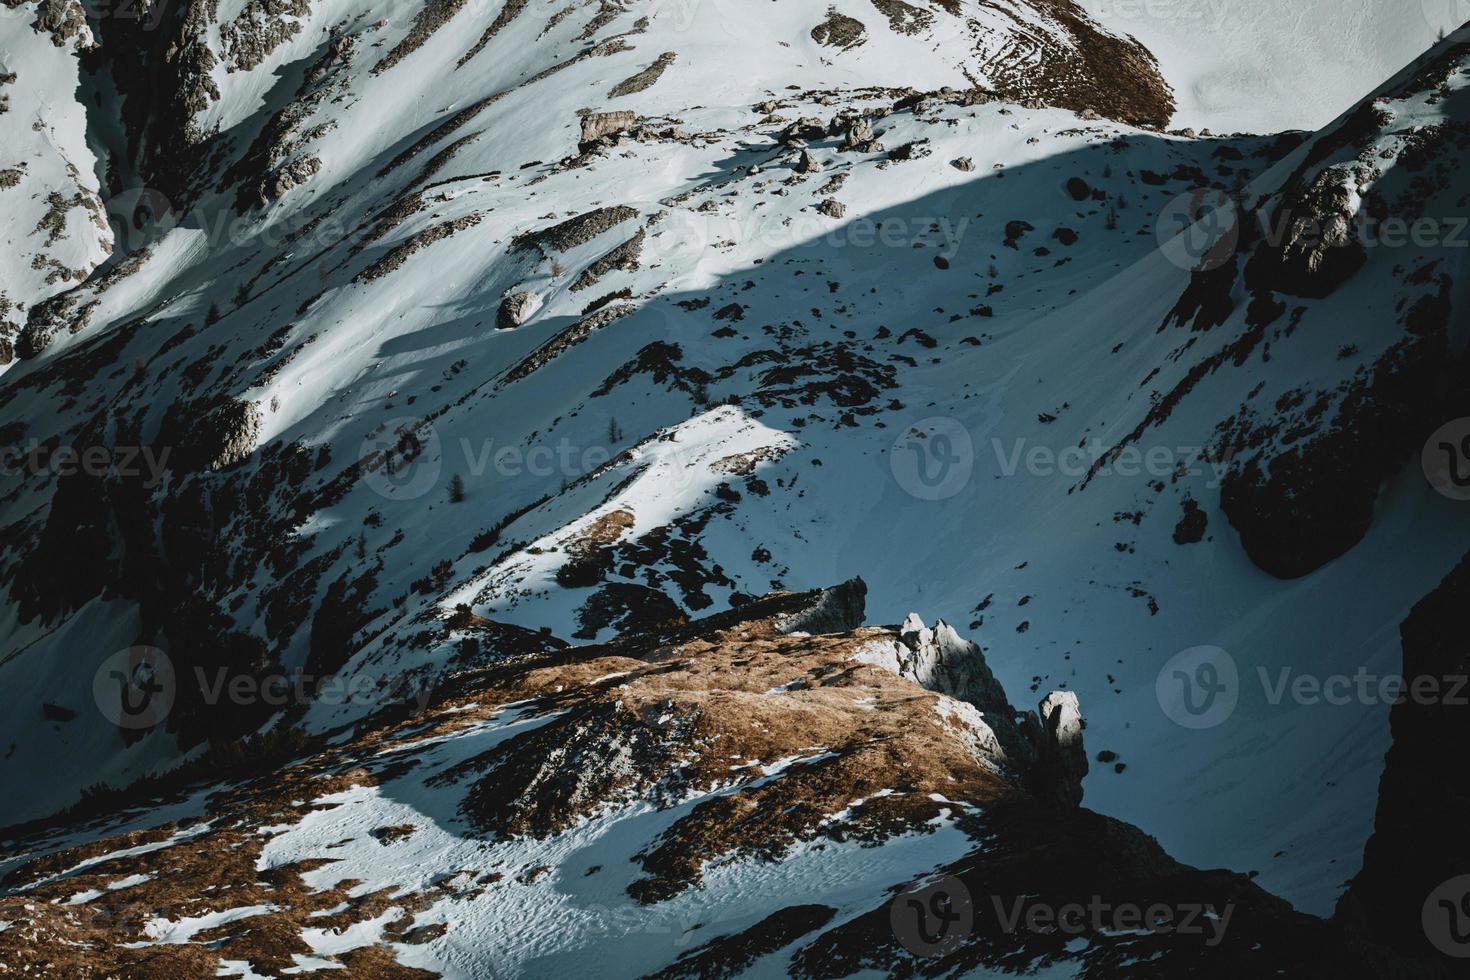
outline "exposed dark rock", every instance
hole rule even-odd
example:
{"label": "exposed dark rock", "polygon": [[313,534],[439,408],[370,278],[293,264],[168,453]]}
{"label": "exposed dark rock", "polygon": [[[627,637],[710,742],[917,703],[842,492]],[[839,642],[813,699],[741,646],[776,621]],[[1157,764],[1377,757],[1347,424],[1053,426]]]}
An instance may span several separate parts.
{"label": "exposed dark rock", "polygon": [[539,247],[544,251],[563,252],[592,240],[604,232],[626,221],[636,218],[639,212],[634,208],[626,206],[614,206],[596,209],[573,217],[550,227],[518,236],[514,242],[517,248]]}
{"label": "exposed dark rock", "polygon": [[931,27],[934,21],[934,14],[923,8],[913,6],[900,0],[872,0],[874,6],[888,18],[890,29],[899,34],[909,35],[918,34]]}
{"label": "exposed dark rock", "polygon": [[861,45],[866,41],[866,29],[862,22],[839,13],[835,7],[829,7],[826,19],[811,30],[810,35],[818,44],[848,50]]}
{"label": "exposed dark rock", "polygon": [[1041,701],[1037,709],[1041,719],[1041,732],[1038,768],[1033,784],[1038,794],[1069,806],[1079,806],[1083,796],[1082,781],[1089,769],[1082,733],[1084,725],[1076,695],[1067,691],[1054,691]]}
{"label": "exposed dark rock", "polygon": [[[844,632],[855,629],[863,623],[867,587],[861,578],[854,578],[837,586],[804,594],[798,607],[780,612],[774,619],[774,628],[779,632],[787,634],[802,632],[814,634],[824,634]],[[759,615],[759,609],[753,608],[743,612],[743,616]]]}
{"label": "exposed dark rock", "polygon": [[578,277],[571,286],[572,291],[579,291],[593,286],[604,276],[613,270],[636,271],[639,267],[639,263],[646,234],[645,229],[640,229],[633,237],[615,247],[589,265]]}
{"label": "exposed dark rock", "polygon": [[864,116],[853,116],[848,121],[841,147],[844,151],[864,153],[880,152],[882,148],[876,139],[871,120]]}
{"label": "exposed dark rock", "polygon": [[62,723],[72,721],[77,717],[77,711],[51,702],[42,703],[42,716],[45,721]]}
{"label": "exposed dark rock", "polygon": [[[1448,356],[1449,281],[1442,277],[1438,290],[1405,307],[1404,318],[1410,337],[1391,348],[1345,396],[1330,426],[1317,422],[1312,438],[1300,438],[1274,454],[1248,456],[1226,474],[1221,486],[1221,507],[1254,564],[1271,574],[1288,579],[1306,575],[1355,546],[1369,530],[1380,486],[1416,453],[1445,407],[1442,402],[1454,388],[1462,359]],[[1235,436],[1227,451],[1242,454],[1256,436],[1249,432]]]}
{"label": "exposed dark rock", "polygon": [[[1470,688],[1470,653],[1465,642],[1465,615],[1470,606],[1470,558],[1468,554],[1437,588],[1418,603],[1401,625],[1403,689],[1390,714],[1393,742],[1385,759],[1373,834],[1364,849],[1363,866],[1339,902],[1334,918],[1368,939],[1419,961],[1414,971],[1397,974],[1431,977],[1463,976],[1463,959],[1457,963],[1432,943],[1423,923],[1427,901],[1440,885],[1457,876],[1470,875],[1470,840],[1463,831],[1470,819],[1470,782],[1447,777],[1442,765],[1463,741]],[[1460,915],[1462,908],[1430,909],[1432,915]],[[1381,975],[1389,975],[1385,964],[1375,964]]]}
{"label": "exposed dark rock", "polygon": [[416,233],[404,242],[392,248],[382,257],[354,276],[353,283],[373,281],[389,274],[401,267],[413,254],[434,243],[479,223],[481,215],[476,212],[432,225]]}
{"label": "exposed dark rock", "polygon": [[614,86],[608,93],[609,99],[636,94],[653,86],[676,59],[674,52],[664,52],[648,67]]}
{"label": "exposed dark rock", "polygon": [[1208,515],[1193,498],[1185,498],[1182,505],[1184,513],[1173,532],[1173,541],[1179,545],[1198,543],[1203,539],[1208,523]]}
{"label": "exposed dark rock", "polygon": [[530,0],[507,0],[496,17],[471,47],[456,63],[456,68],[461,67],[475,57],[492,40],[521,13],[528,4]]}
{"label": "exposed dark rock", "polygon": [[838,911],[832,907],[819,905],[802,905],[780,909],[747,929],[711,940],[681,955],[675,963],[649,976],[646,980],[710,980],[715,977],[733,977],[752,965],[761,957],[790,945],[801,937],[827,924]]}
{"label": "exposed dark rock", "polygon": [[[189,420],[174,458],[185,469],[219,471],[235,465],[249,457],[254,450],[262,420],[261,411],[254,403],[226,398],[222,403],[206,412],[199,418]],[[193,414],[191,409],[184,414]]]}
{"label": "exposed dark rock", "polygon": [[1354,192],[1347,187],[1352,175],[1340,168],[1328,168],[1297,194],[1288,195],[1274,211],[1270,223],[1281,243],[1264,242],[1247,265],[1247,282],[1253,287],[1262,287],[1297,296],[1320,299],[1331,294],[1367,261],[1366,249],[1359,237]]}
{"label": "exposed dark rock", "polygon": [[570,348],[581,343],[595,332],[620,318],[633,312],[637,308],[632,304],[625,303],[603,308],[566,328],[508,370],[500,383],[502,385],[509,384],[528,376]]}

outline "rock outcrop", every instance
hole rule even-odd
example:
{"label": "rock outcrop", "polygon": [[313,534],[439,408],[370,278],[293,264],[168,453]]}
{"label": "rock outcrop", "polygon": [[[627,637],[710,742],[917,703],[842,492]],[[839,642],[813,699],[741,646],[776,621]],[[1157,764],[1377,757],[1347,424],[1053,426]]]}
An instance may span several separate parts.
{"label": "rock outcrop", "polygon": [[[1463,742],[1470,695],[1470,657],[1464,641],[1464,615],[1470,607],[1470,558],[1469,554],[1434,591],[1424,598],[1401,625],[1403,688],[1391,711],[1393,742],[1385,760],[1373,835],[1364,849],[1363,865],[1338,904],[1336,918],[1371,942],[1413,959],[1418,977],[1452,977],[1451,958],[1456,945],[1465,948],[1449,927],[1457,924],[1463,937],[1463,909],[1455,899],[1470,893],[1470,843],[1463,832],[1470,820],[1470,783],[1446,774],[1445,765]],[[1458,896],[1443,887],[1461,878]],[[1381,958],[1377,966],[1387,975],[1391,966]]]}
{"label": "rock outcrop", "polygon": [[1021,777],[1038,796],[1069,806],[1078,806],[1082,798],[1082,780],[1089,769],[1082,736],[1083,722],[1077,698],[1072,692],[1054,691],[1043,699],[1036,714],[1024,714],[1013,707],[990,669],[979,646],[959,636],[953,628],[941,620],[930,629],[917,614],[910,614],[899,628],[897,640],[870,642],[854,654],[854,659],[886,669],[930,691],[940,692],[977,710],[973,723],[989,732],[981,741],[989,747],[987,755],[998,765]]}
{"label": "rock outcrop", "polygon": [[[1001,769],[980,750],[991,731],[967,696],[998,712],[1009,706],[978,652],[942,623],[930,630],[915,616],[898,629],[858,627],[865,588],[858,579],[824,591],[773,594],[708,618],[581,648],[545,642],[466,667],[435,692],[412,691],[353,728],[314,742],[284,733],[229,754],[218,750],[164,786],[170,806],[143,796],[121,827],[32,827],[21,831],[0,899],[0,961],[27,975],[213,975],[233,963],[272,974],[309,955],[360,976],[439,976],[398,962],[407,947],[437,967],[482,944],[486,921],[515,941],[555,923],[560,953],[602,947],[609,934],[587,929],[571,881],[620,906],[615,938],[635,934],[639,949],[607,967],[612,975],[719,976],[771,955],[782,974],[811,978],[912,970],[916,947],[931,968],[966,973],[1045,963],[1103,977],[1140,958],[1165,975],[1341,975],[1351,961],[1334,927],[1298,914],[1239,875],[1197,871],[1174,861],[1138,829],[1030,792],[1025,774]],[[941,880],[963,922],[944,947],[929,950],[894,879]],[[826,862],[827,875],[790,878],[791,914],[733,928],[747,885],[811,861]],[[1042,758],[1071,768],[1081,744],[1076,697],[1059,691],[1041,703]],[[1072,906],[1093,911],[1063,932],[1033,926],[1028,910]],[[1159,921],[1142,930],[1115,917],[1135,903]],[[668,930],[667,912],[698,902],[697,922]],[[547,915],[515,916],[506,907],[529,899]],[[476,629],[475,616],[461,611],[455,629]],[[875,878],[859,869],[894,864]],[[833,902],[850,908],[834,925]]]}
{"label": "rock outcrop", "polygon": [[255,448],[262,421],[260,408],[253,403],[236,399],[225,399],[221,403],[205,412],[202,417],[189,424],[180,441],[177,457],[180,464],[193,469],[219,471],[235,465],[248,458]]}
{"label": "rock outcrop", "polygon": [[634,112],[627,110],[606,112],[591,112],[581,117],[580,126],[579,152],[587,153],[603,143],[605,139],[625,132],[635,125],[637,118]]}
{"label": "rock outcrop", "polygon": [[1074,692],[1056,691],[1046,696],[1038,707],[1041,729],[1039,756],[1040,772],[1032,785],[1063,803],[1073,806],[1079,805],[1083,796],[1081,784],[1089,769],[1082,733],[1084,725],[1077,697]]}
{"label": "rock outcrop", "polygon": [[1297,297],[1322,298],[1331,294],[1365,264],[1367,256],[1359,213],[1362,203],[1355,188],[1356,177],[1344,168],[1326,168],[1299,191],[1288,196],[1274,211],[1270,227],[1278,241],[1265,244],[1251,261],[1248,273],[1253,284]]}
{"label": "rock outcrop", "polygon": [[502,301],[497,312],[496,323],[497,329],[505,330],[517,327],[525,323],[541,305],[541,297],[535,291],[517,291],[506,296]]}

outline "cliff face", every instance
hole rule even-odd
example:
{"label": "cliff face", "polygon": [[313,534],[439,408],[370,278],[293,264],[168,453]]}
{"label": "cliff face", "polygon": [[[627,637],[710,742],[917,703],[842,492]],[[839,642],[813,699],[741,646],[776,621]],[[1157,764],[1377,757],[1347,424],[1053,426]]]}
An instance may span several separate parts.
{"label": "cliff face", "polygon": [[1372,940],[1420,961],[1422,970],[1452,975],[1447,957],[1464,954],[1470,919],[1463,900],[1470,892],[1470,845],[1461,832],[1470,816],[1470,789],[1462,780],[1444,778],[1443,767],[1453,759],[1464,734],[1470,699],[1470,658],[1463,641],[1463,616],[1470,603],[1470,559],[1469,555],[1441,584],[1418,604],[1402,625],[1404,690],[1391,712],[1393,743],[1385,760],[1373,835],[1366,845],[1363,866],[1338,905],[1337,918]]}

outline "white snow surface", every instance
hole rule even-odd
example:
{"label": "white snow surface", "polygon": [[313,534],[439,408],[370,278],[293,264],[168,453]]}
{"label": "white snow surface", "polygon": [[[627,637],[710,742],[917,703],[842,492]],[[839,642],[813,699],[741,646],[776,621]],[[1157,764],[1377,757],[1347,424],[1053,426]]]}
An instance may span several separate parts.
{"label": "white snow surface", "polygon": [[1470,19],[1470,4],[1463,0],[1198,0],[1079,0],[1080,5],[1101,23],[1118,33],[1136,36],[1159,60],[1163,73],[1174,87],[1179,107],[1172,124],[1222,133],[1241,132],[1267,133],[1288,129],[1318,129],[1371,93],[1378,84],[1417,57],[1443,33],[1451,33]]}

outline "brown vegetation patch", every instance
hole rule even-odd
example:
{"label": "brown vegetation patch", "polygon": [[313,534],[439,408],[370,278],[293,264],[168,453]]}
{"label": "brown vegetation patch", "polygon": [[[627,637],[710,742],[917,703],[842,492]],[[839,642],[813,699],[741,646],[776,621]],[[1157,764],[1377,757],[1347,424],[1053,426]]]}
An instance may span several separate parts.
{"label": "brown vegetation patch", "polygon": [[[998,52],[982,65],[998,95],[1016,101],[1054,105],[1080,112],[1090,110],[1103,117],[1142,127],[1163,128],[1176,110],[1172,91],[1160,73],[1155,58],[1142,44],[1130,37],[1118,37],[1096,24],[1074,0],[1044,0],[1036,7],[1071,39],[1070,45],[1029,29],[1022,21],[995,30],[993,37],[983,39]],[[990,32],[971,20],[971,31]]]}
{"label": "brown vegetation patch", "polygon": [[[257,971],[273,975],[296,965],[292,954],[313,955],[301,935],[305,928],[343,929],[374,918],[396,905],[401,913],[384,931],[393,938],[412,928],[414,915],[429,905],[427,894],[390,895],[385,891],[352,897],[352,879],[316,892],[306,885],[301,875],[331,862],[325,858],[257,871],[267,837],[258,827],[294,823],[320,806],[299,803],[379,778],[361,767],[332,776],[330,759],[293,767],[221,793],[210,803],[216,824],[197,833],[171,825],[109,838],[50,854],[22,866],[6,878],[7,887],[28,886],[0,899],[0,917],[13,924],[0,934],[0,959],[10,969],[33,976],[213,976],[223,960],[245,960]],[[264,910],[197,933],[186,943],[158,945],[147,927],[155,918],[173,921],[258,906]],[[423,978],[435,975],[401,966],[386,945],[357,951],[351,957],[364,968],[353,976]],[[168,840],[177,831],[180,839],[151,851],[95,861],[115,850]],[[93,890],[102,894],[74,905],[66,904],[74,895]],[[131,875],[147,879],[112,890],[108,885]],[[343,905],[342,911],[312,916]]]}
{"label": "brown vegetation patch", "polygon": [[[852,660],[859,647],[895,637],[891,630],[860,629],[844,634],[795,637],[783,634],[771,600],[762,600],[745,619],[736,611],[687,627],[672,627],[674,635],[696,629],[687,639],[666,644],[657,636],[577,651],[577,673],[549,665],[505,677],[495,699],[517,702],[541,696],[562,714],[437,778],[442,784],[477,775],[462,804],[467,817],[482,831],[499,835],[552,836],[604,810],[640,799],[669,807],[693,795],[709,794],[638,857],[646,875],[629,889],[642,902],[669,897],[697,881],[705,864],[724,855],[775,861],[800,840],[879,842],[899,833],[926,830],[940,817],[1020,790],[975,754],[976,733],[962,717],[941,709],[942,698],[883,668]],[[837,597],[806,597],[801,608],[811,610]]]}

